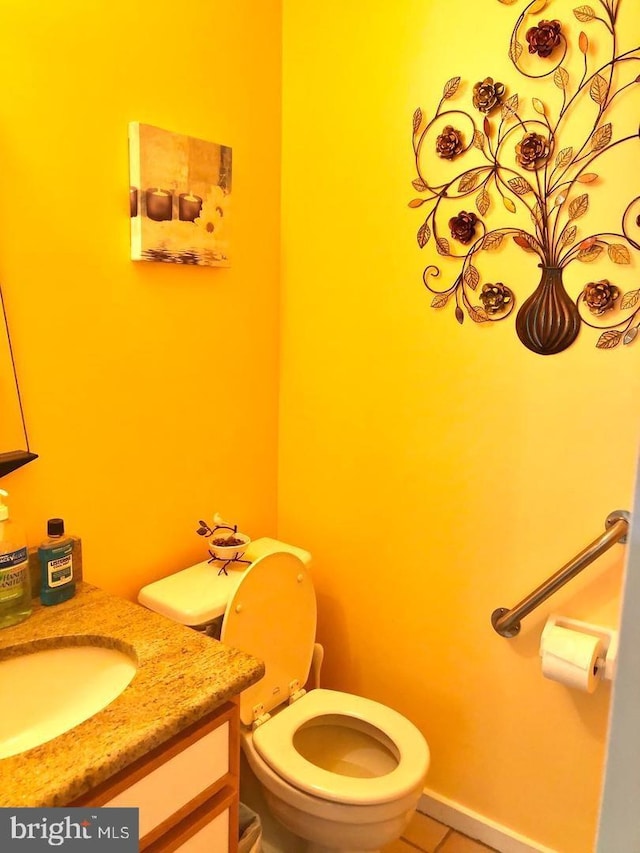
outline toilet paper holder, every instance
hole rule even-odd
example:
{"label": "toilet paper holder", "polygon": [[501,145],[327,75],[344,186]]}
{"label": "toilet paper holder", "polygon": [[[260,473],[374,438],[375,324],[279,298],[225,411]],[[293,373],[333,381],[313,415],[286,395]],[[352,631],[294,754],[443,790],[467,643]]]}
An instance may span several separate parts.
{"label": "toilet paper holder", "polygon": [[548,618],[541,635],[539,651],[541,658],[546,649],[545,640],[552,628],[556,626],[599,637],[603,644],[603,658],[598,658],[598,665],[601,671],[601,677],[605,680],[613,680],[616,668],[618,649],[618,630],[566,617],[556,614],[552,614]]}

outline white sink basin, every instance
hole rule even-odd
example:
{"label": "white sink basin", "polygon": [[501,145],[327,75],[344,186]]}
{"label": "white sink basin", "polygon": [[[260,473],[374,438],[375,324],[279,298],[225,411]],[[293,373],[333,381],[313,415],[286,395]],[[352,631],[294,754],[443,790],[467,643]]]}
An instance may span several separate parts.
{"label": "white sink basin", "polygon": [[2,721],[0,728],[0,759],[12,756],[51,740],[89,718],[104,708],[118,696],[132,680],[137,668],[133,654],[103,646],[90,644],[49,648],[0,659],[0,705]]}

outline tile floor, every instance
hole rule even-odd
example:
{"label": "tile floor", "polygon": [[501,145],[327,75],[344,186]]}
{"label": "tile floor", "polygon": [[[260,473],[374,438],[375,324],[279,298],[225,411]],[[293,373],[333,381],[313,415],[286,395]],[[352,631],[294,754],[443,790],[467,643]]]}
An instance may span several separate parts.
{"label": "tile floor", "polygon": [[382,853],[416,853],[420,851],[424,853],[485,853],[494,849],[452,830],[447,826],[423,814],[416,813],[401,839],[383,848]]}

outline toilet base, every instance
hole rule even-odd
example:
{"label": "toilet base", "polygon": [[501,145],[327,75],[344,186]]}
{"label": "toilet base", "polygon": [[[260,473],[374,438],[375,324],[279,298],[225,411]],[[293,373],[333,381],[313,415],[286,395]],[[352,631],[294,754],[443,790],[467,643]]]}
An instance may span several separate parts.
{"label": "toilet base", "polygon": [[380,849],[399,838],[413,816],[418,796],[408,809],[400,814],[379,822],[351,824],[333,821],[326,817],[318,818],[306,812],[302,812],[267,789],[263,788],[264,797],[271,814],[294,835],[306,841],[305,853],[379,853]]}
{"label": "toilet base", "polygon": [[245,754],[241,751],[240,778],[240,790],[241,800],[261,816],[263,833],[262,846],[264,853],[281,853],[285,851],[289,853],[379,853],[379,846],[374,850],[363,851],[359,845],[349,847],[345,850],[309,841],[290,831],[273,815],[265,797],[264,789],[250,768]]}

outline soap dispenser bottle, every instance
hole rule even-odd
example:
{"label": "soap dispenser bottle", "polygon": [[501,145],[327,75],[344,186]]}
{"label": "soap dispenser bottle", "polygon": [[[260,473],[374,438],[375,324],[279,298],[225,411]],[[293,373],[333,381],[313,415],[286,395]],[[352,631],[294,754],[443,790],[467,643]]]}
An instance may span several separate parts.
{"label": "soap dispenser bottle", "polygon": [[26,538],[22,530],[9,516],[9,509],[3,501],[9,494],[0,488],[0,628],[7,627],[22,621],[30,615],[32,610],[31,599],[31,589]]}
{"label": "soap dispenser bottle", "polygon": [[73,569],[73,557],[74,541],[72,537],[65,535],[64,519],[58,518],[52,518],[47,521],[47,538],[40,544],[38,551],[41,573],[40,599],[43,605],[49,606],[58,604],[71,598],[75,595],[76,588]]}

